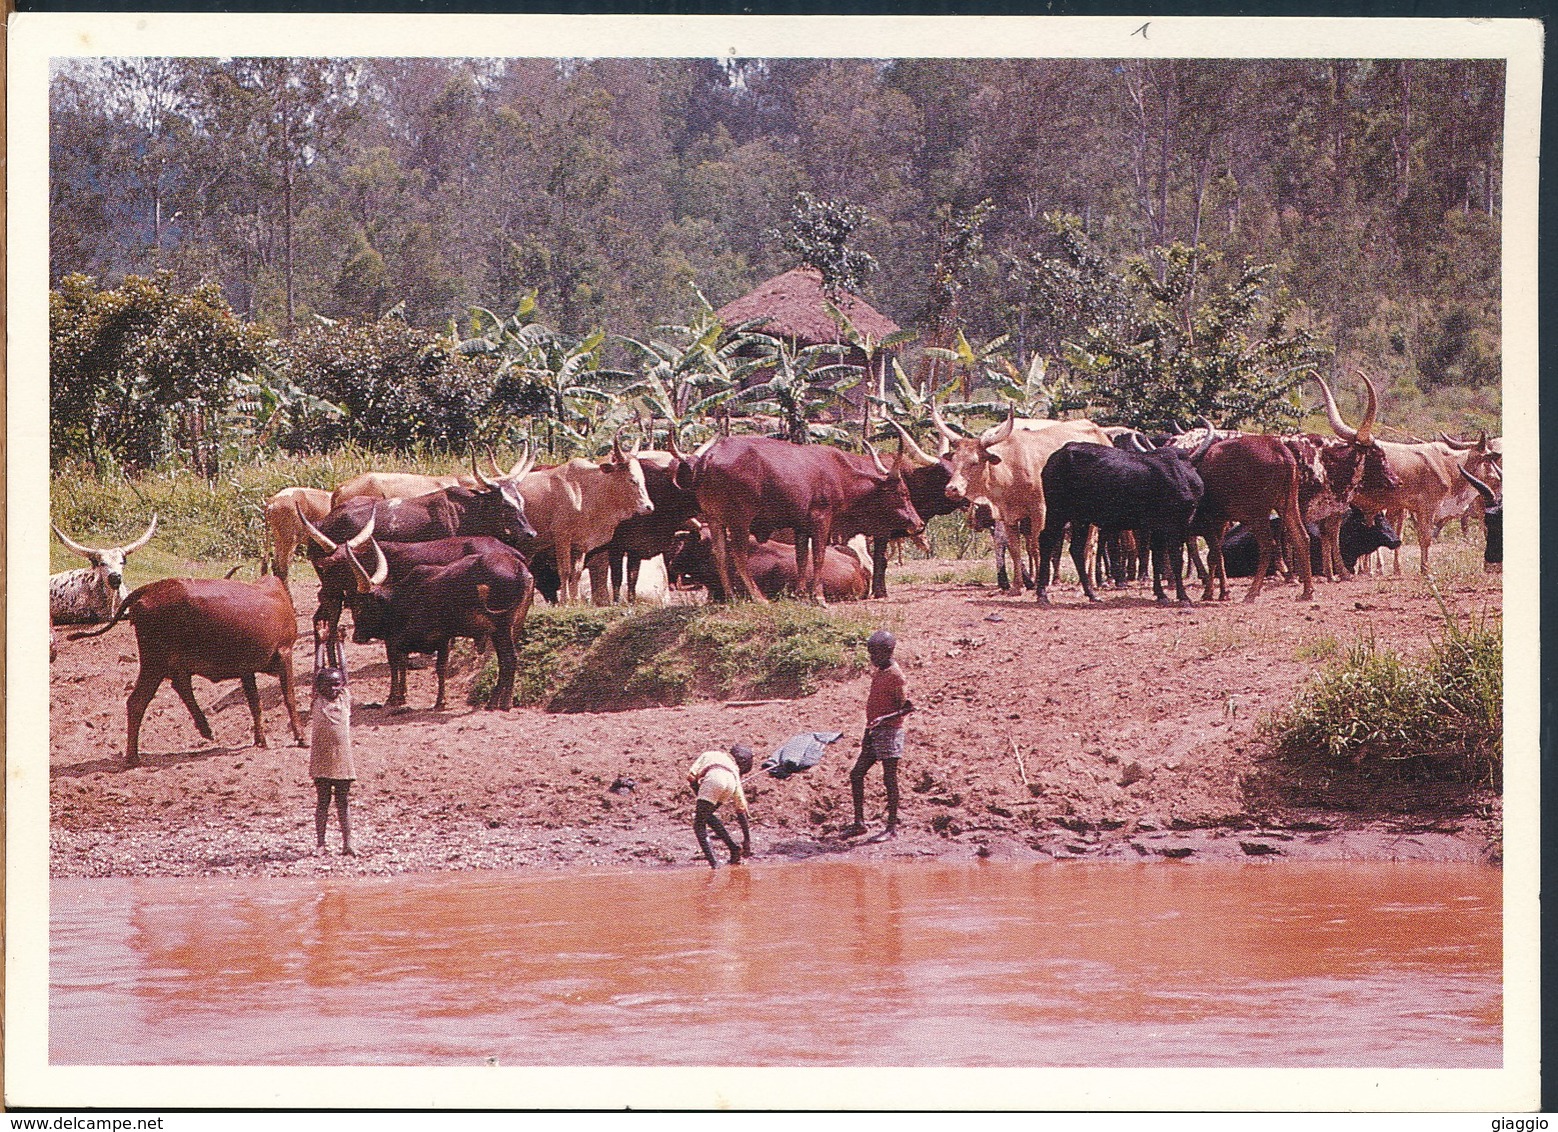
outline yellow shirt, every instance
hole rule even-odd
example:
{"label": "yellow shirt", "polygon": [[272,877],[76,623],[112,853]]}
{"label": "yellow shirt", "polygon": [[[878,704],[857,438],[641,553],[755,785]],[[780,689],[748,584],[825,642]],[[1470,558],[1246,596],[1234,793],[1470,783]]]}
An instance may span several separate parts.
{"label": "yellow shirt", "polygon": [[727,801],[733,802],[736,810],[744,814],[749,811],[742,787],[740,770],[731,755],[721,749],[703,752],[691,765],[688,772],[689,783],[696,792],[699,799],[708,801],[717,807]]}

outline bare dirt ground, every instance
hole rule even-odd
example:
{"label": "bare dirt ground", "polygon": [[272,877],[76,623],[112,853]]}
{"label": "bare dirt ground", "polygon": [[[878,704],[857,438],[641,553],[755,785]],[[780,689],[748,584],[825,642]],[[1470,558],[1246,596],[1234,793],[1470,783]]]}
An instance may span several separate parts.
{"label": "bare dirt ground", "polygon": [[[1161,610],[1138,588],[1088,607],[1077,587],[1059,586],[1050,610],[971,581],[973,562],[912,562],[891,571],[893,595],[869,608],[898,638],[913,700],[902,769],[904,829],[893,840],[880,837],[884,799],[879,771],[868,780],[867,815],[873,832],[852,841],[838,837],[850,817],[848,775],[859,742],[868,676],[828,684],[807,699],[746,708],[710,703],[606,713],[486,712],[463,704],[473,665],[468,655],[451,686],[451,711],[432,713],[433,672],[412,671],[410,713],[385,712],[388,672],[381,646],[347,648],[355,695],[353,821],[359,857],[343,858],[332,812],[327,856],[315,856],[308,750],[292,745],[275,680],[261,676],[269,749],[249,748],[248,711],[238,684],[195,684],[218,738],[205,745],[169,684],[162,687],[145,719],[140,767],[124,766],[125,696],[137,673],[135,634],[127,624],[96,640],[64,641],[51,671],[51,871],[54,876],[373,875],[456,869],[703,866],[692,836],[685,768],[701,750],[746,740],[763,756],[797,731],[844,731],[818,767],[780,782],[758,771],[748,778],[757,861],[843,854],[859,858],[1221,860],[1318,858],[1500,860],[1501,804],[1494,794],[1398,785],[1370,790],[1296,776],[1267,756],[1256,730],[1259,716],[1285,706],[1327,651],[1367,633],[1409,652],[1424,648],[1441,621],[1433,596],[1416,575],[1416,555],[1402,555],[1406,574],[1319,585],[1313,605],[1295,603],[1296,586],[1275,585],[1253,606],[1234,601]],[[1440,577],[1441,590],[1463,613],[1500,610],[1500,581],[1477,571],[1469,545]],[[291,581],[301,620],[297,653],[300,706],[307,713],[313,578],[300,562]]]}

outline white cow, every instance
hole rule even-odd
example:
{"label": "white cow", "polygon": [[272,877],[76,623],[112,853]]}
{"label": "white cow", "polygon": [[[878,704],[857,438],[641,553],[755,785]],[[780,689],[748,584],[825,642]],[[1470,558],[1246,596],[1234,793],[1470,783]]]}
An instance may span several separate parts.
{"label": "white cow", "polygon": [[130,543],[115,548],[94,548],[75,542],[53,525],[54,533],[69,550],[86,558],[90,566],[50,575],[50,623],[85,624],[109,621],[117,612],[120,604],[129,592],[123,577],[128,556],[145,546],[157,529],[158,519],[155,513],[145,533]]}

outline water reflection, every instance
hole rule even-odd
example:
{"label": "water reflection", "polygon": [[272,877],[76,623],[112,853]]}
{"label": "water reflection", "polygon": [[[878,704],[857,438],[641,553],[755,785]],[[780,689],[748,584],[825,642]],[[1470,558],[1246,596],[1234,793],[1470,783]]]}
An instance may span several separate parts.
{"label": "water reflection", "polygon": [[381,880],[55,881],[51,945],[51,1058],[60,1063],[277,1064],[471,1064],[496,1056],[505,1064],[1030,1065],[1498,1065],[1500,1061],[1500,872],[1473,866],[1339,863],[1250,866],[771,864],[750,867],[618,874],[453,874]]}

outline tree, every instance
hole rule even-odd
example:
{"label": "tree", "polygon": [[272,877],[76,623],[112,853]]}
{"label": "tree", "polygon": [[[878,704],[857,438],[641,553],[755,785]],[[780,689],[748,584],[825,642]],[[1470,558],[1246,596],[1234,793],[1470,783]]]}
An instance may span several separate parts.
{"label": "tree", "polygon": [[813,267],[821,273],[824,293],[835,295],[841,292],[858,292],[865,278],[876,266],[876,260],[868,254],[848,247],[848,240],[867,218],[863,209],[845,203],[818,199],[807,192],[800,192],[792,207],[789,226],[781,232],[775,233],[784,249],[802,265]]}
{"label": "tree", "polygon": [[134,470],[148,470],[177,449],[189,454],[197,470],[214,477],[221,419],[232,400],[236,384],[260,364],[268,349],[263,332],[238,320],[215,284],[206,284],[185,295],[172,290],[172,273],[160,272],[151,277],[128,276],[118,288],[102,290],[90,276],[68,275],[50,295],[51,448],[55,455],[84,454],[101,470],[108,459]]}
{"label": "tree", "polygon": [[1204,298],[1195,298],[1198,271],[1215,255],[1177,243],[1159,251],[1164,274],[1161,282],[1147,257],[1133,257],[1126,266],[1125,282],[1137,299],[1138,315],[1126,333],[1090,326],[1080,342],[1065,344],[1069,363],[1087,376],[1090,401],[1104,410],[1105,419],[1143,429],[1162,430],[1177,421],[1207,416],[1223,427],[1291,425],[1302,413],[1296,398],[1288,394],[1329,362],[1329,355],[1305,328],[1292,326],[1287,305],[1271,295],[1274,266],[1245,264],[1231,284],[1204,288]]}

